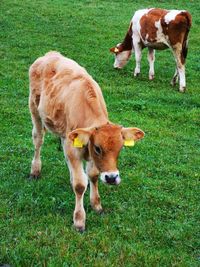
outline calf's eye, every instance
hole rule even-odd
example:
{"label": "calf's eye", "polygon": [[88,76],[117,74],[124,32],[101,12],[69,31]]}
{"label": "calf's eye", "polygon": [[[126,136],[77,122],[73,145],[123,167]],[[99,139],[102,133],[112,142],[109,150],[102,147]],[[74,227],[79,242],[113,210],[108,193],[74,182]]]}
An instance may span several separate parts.
{"label": "calf's eye", "polygon": [[102,150],[101,149],[99,146],[94,145],[94,151],[97,155],[101,155]]}

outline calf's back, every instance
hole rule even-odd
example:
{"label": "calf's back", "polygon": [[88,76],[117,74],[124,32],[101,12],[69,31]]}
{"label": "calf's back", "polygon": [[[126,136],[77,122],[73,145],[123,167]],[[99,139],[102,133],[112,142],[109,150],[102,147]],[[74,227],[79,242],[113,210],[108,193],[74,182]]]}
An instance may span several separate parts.
{"label": "calf's back", "polygon": [[36,60],[32,65],[29,72],[30,82],[30,89],[29,106],[32,113],[34,112],[39,114],[41,120],[44,126],[51,131],[61,136],[65,136],[66,132],[79,128],[90,126],[98,120],[98,124],[104,123],[108,118],[106,107],[101,90],[98,85],[87,72],[84,68],[79,65],[74,61],[63,56],[57,52],[49,52],[44,56]]}

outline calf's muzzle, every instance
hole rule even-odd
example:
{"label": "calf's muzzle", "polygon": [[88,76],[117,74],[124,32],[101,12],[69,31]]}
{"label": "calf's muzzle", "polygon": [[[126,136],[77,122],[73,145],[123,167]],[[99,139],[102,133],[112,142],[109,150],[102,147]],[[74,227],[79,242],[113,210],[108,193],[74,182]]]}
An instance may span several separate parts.
{"label": "calf's muzzle", "polygon": [[111,185],[118,185],[121,181],[119,174],[119,171],[114,171],[116,172],[105,172],[101,173],[101,180],[105,183]]}

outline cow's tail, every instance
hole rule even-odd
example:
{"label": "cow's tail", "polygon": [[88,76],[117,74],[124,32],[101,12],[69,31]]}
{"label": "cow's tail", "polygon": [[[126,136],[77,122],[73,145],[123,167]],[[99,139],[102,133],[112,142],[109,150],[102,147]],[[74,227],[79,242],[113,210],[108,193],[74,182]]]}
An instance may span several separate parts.
{"label": "cow's tail", "polygon": [[189,12],[182,12],[182,14],[186,19],[186,30],[183,42],[182,51],[184,59],[186,59],[188,51],[188,34],[190,30],[190,28],[192,24],[192,18]]}

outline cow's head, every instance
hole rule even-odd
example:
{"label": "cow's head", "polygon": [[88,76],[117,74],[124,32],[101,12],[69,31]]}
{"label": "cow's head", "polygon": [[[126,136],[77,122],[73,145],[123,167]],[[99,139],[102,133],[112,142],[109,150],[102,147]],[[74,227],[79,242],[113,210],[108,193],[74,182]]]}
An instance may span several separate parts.
{"label": "cow's head", "polygon": [[114,53],[115,57],[114,65],[112,66],[117,69],[121,69],[126,65],[130,58],[132,53],[132,50],[128,50],[124,49],[123,44],[120,43],[118,44],[114,47],[113,46],[110,50],[110,52]]}
{"label": "cow's head", "polygon": [[117,161],[120,151],[126,142],[133,142],[143,138],[144,132],[138,128],[124,128],[118,125],[108,123],[108,124],[95,128],[90,129],[84,128],[77,129],[69,133],[69,137],[73,142],[78,140],[79,143],[85,146],[88,145],[88,148],[91,159],[93,160],[97,168],[101,174],[101,180],[105,183],[114,185],[118,185],[121,181],[118,170],[117,165]]}

